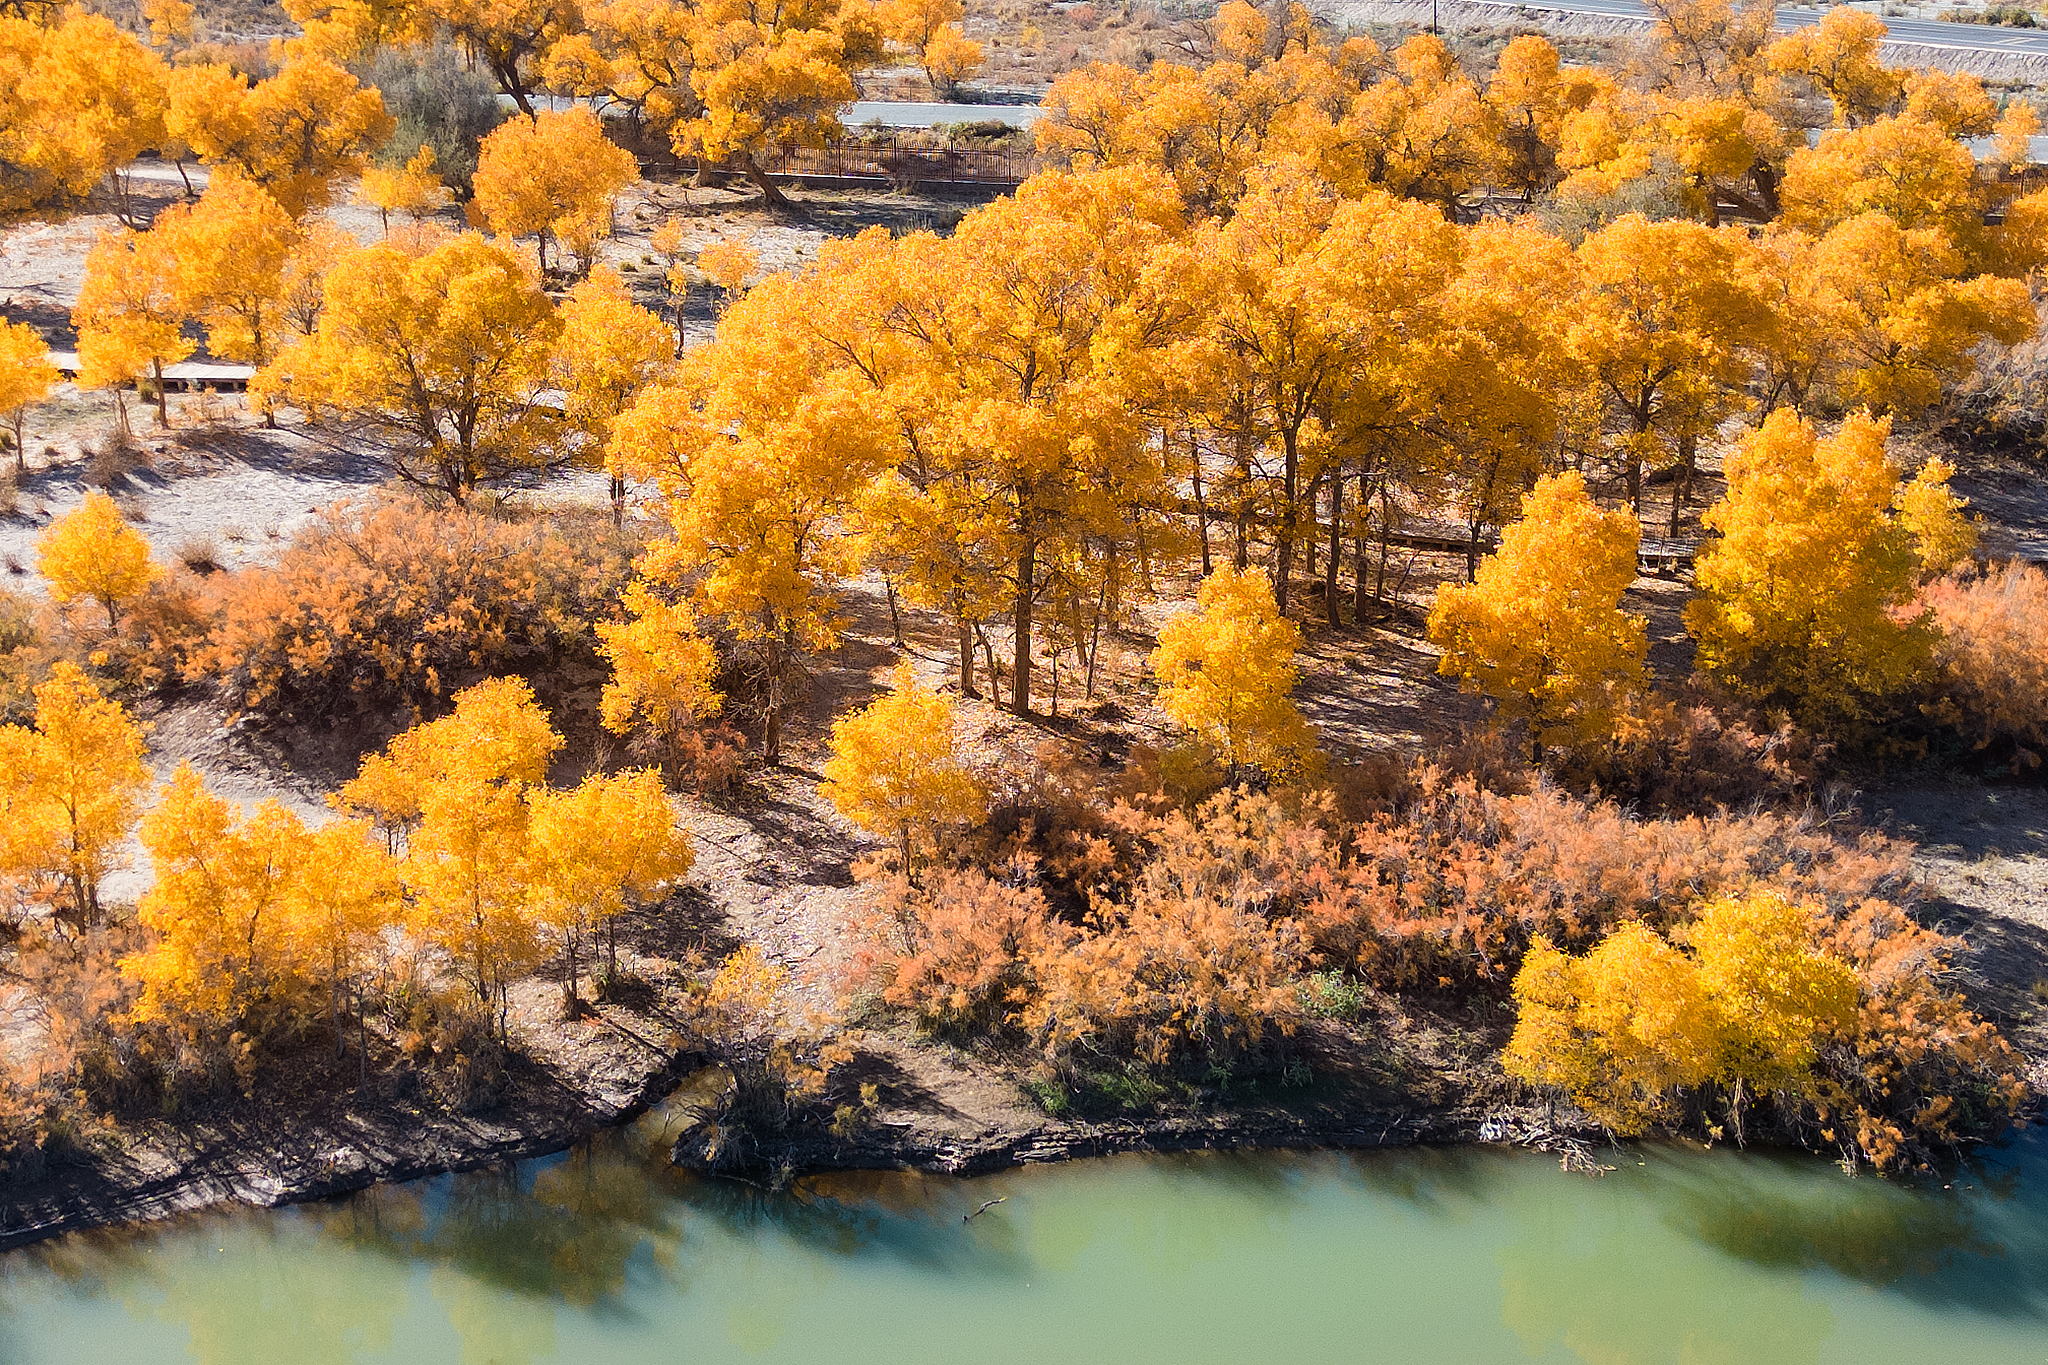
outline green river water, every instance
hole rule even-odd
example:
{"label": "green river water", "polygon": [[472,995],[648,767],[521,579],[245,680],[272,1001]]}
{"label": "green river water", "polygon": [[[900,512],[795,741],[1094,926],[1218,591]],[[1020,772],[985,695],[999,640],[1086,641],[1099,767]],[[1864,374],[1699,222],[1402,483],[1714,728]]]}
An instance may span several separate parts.
{"label": "green river water", "polygon": [[568,1156],[375,1190],[329,1205],[205,1215],[157,1228],[67,1238],[0,1257],[0,1362],[73,1365],[413,1363],[631,1362],[635,1365],[736,1361],[919,1365],[924,1362],[1295,1365],[1323,1362],[1557,1362],[1769,1365],[1811,1362],[2048,1362],[2048,1138],[2023,1138],[1951,1177],[1915,1186],[1851,1177],[1818,1160],[1659,1148],[1608,1154],[1618,1169],[1600,1180],[1562,1173],[1553,1158],[1485,1150],[1132,1157],[1032,1169],[970,1181],[890,1175],[811,1180],[782,1196],[667,1170],[659,1114]]}

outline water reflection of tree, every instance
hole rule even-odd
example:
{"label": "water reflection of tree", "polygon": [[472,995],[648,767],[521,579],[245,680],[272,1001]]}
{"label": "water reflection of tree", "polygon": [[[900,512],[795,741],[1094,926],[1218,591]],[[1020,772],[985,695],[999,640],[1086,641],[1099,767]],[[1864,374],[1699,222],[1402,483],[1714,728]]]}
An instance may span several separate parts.
{"label": "water reflection of tree", "polygon": [[326,1230],[358,1249],[421,1262],[468,1276],[497,1290],[589,1308],[615,1300],[626,1288],[628,1262],[645,1246],[657,1265],[674,1268],[682,1239],[678,1209],[665,1188],[661,1172],[608,1144],[583,1147],[537,1169],[497,1167],[454,1176],[428,1186],[376,1187],[355,1197],[331,1215]]}
{"label": "water reflection of tree", "polygon": [[1743,1262],[1772,1269],[1822,1269],[1931,1307],[1960,1307],[1998,1316],[2048,1319],[2048,1155],[2034,1139],[2008,1159],[1971,1163],[1940,1178],[1905,1181],[1843,1178],[1798,1157],[1689,1163],[1671,1173],[1671,1226]]}
{"label": "water reflection of tree", "polygon": [[1659,1228],[1658,1196],[1641,1181],[1612,1179],[1596,1183],[1554,1172],[1534,1172],[1512,1203],[1508,1239],[1497,1254],[1501,1269],[1503,1319],[1533,1357],[1561,1344],[1596,1365],[1640,1365],[1676,1361],[1692,1365],[1803,1365],[1816,1360],[1835,1327],[1833,1311],[1793,1277],[1747,1271],[1695,1242],[1674,1238]]}
{"label": "water reflection of tree", "polygon": [[154,1319],[189,1331],[191,1357],[202,1365],[289,1361],[297,1365],[348,1365],[365,1353],[390,1350],[394,1326],[409,1300],[408,1271],[403,1266],[325,1253],[309,1222],[288,1214],[248,1212],[185,1220],[166,1227],[67,1238],[34,1255],[39,1267],[76,1291],[116,1299],[138,1320]]}
{"label": "water reflection of tree", "polygon": [[1812,1159],[1715,1153],[1708,1157],[1649,1151],[1647,1165],[1594,1185],[1562,1178],[1537,1184],[1517,1206],[1515,1234],[1501,1253],[1505,1317],[1533,1353],[1559,1342],[1604,1365],[1670,1360],[1796,1362],[1815,1359],[1835,1326],[1833,1313],[1797,1272],[1821,1270],[1931,1308],[1964,1308],[2003,1318],[2048,1318],[2048,1167],[2038,1151],[2000,1169],[1975,1166],[1943,1182],[1917,1184],[1842,1175]]}

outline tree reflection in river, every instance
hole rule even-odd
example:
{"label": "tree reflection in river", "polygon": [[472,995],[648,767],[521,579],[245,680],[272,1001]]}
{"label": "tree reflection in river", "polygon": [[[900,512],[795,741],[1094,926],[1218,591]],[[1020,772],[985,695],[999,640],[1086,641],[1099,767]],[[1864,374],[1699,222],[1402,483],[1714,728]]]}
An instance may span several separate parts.
{"label": "tree reflection in river", "polygon": [[1121,1365],[1354,1365],[1358,1359],[1468,1365],[1536,1358],[1622,1365],[1845,1359],[2039,1363],[2048,1335],[2048,1143],[2031,1138],[1933,1185],[1848,1177],[1816,1161],[1675,1148],[1618,1151],[1613,1175],[1588,1181],[1533,1155],[1481,1150],[1133,1157],[963,1181],[884,1172],[805,1180],[781,1194],[668,1169],[657,1122],[557,1158],[384,1189],[301,1210],[224,1212],[123,1233],[70,1238],[0,1260],[0,1359],[11,1365],[201,1361],[202,1365],[514,1365],[623,1359],[937,1365],[1016,1345],[1029,1353]]}

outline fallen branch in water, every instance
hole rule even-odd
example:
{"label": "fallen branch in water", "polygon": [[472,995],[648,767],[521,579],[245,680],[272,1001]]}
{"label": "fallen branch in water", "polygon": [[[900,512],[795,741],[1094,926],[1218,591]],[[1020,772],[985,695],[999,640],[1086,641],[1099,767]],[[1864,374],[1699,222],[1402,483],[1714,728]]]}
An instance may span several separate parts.
{"label": "fallen branch in water", "polygon": [[987,1201],[972,1212],[963,1216],[963,1223],[968,1222],[986,1212],[991,1208],[1007,1201],[1007,1195]]}

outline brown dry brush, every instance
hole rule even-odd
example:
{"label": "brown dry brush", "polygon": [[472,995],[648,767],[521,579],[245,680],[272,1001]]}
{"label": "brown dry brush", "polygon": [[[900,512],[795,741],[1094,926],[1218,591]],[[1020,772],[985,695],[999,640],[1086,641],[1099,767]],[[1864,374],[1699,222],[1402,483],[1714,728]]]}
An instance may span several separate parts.
{"label": "brown dry brush", "polygon": [[429,712],[463,686],[487,676],[521,673],[547,680],[552,690],[591,688],[602,679],[590,623],[613,608],[629,574],[638,538],[595,513],[579,519],[559,512],[517,521],[470,510],[395,501],[333,509],[292,543],[275,566],[210,577],[219,604],[208,629],[182,666],[186,679],[216,685],[230,705],[274,722],[317,724],[400,708]]}
{"label": "brown dry brush", "polygon": [[2034,566],[2015,563],[1980,571],[1973,569],[1928,584],[1920,601],[1933,612],[1941,633],[1936,649],[1939,689],[1923,707],[1932,720],[1951,727],[1971,749],[2011,763],[2016,770],[2037,771],[2048,745],[2048,573]]}
{"label": "brown dry brush", "polygon": [[1015,782],[992,824],[954,847],[950,862],[914,875],[883,861],[861,868],[873,917],[847,986],[941,1034],[1029,1045],[1061,1076],[1132,1063],[1165,1074],[1204,1077],[1251,1073],[1282,1061],[1333,971],[1367,989],[1459,1001],[1505,999],[1524,954],[1538,937],[1579,952],[1630,920],[1679,934],[1703,901],[1766,889],[1825,910],[1831,948],[1864,983],[1858,1029],[1824,1049],[1821,1075],[1835,1108],[1786,1113],[1782,1135],[1819,1146],[1842,1141],[1879,1163],[1998,1131],[2025,1098],[2015,1053],[1948,983],[1948,961],[1960,945],[1913,922],[1917,889],[1903,844],[1812,811],[1641,818],[1610,802],[1580,799],[1539,778],[1505,793],[1424,762],[1340,775],[1334,791],[1270,795],[1225,791],[1187,809],[1159,797],[1134,802],[1116,777],[1050,754],[1051,763]]}

